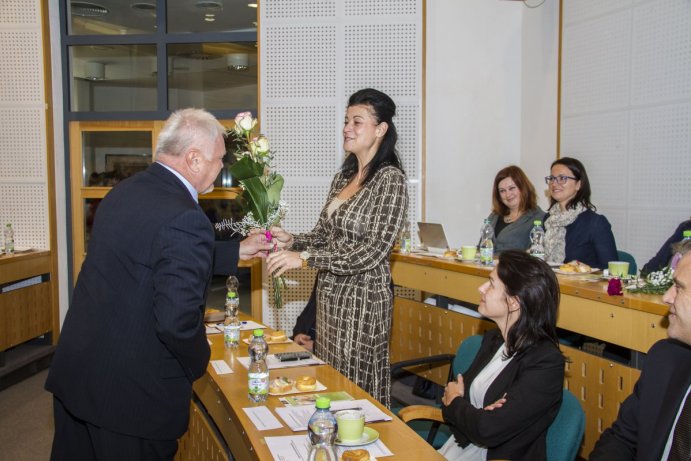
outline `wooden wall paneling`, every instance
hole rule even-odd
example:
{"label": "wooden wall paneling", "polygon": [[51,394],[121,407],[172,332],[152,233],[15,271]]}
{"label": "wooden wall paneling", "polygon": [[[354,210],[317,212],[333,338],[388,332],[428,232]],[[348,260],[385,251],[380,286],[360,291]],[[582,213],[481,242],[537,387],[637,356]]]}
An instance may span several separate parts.
{"label": "wooden wall paneling", "polygon": [[193,401],[190,408],[190,419],[188,432],[181,437],[178,442],[178,451],[175,457],[175,461],[229,461],[230,458],[224,443],[218,438],[202,408],[198,404]]}
{"label": "wooden wall paneling", "polygon": [[[395,297],[394,302],[394,312],[392,325],[390,358],[392,363],[404,360],[446,353],[454,354],[462,340],[472,335],[481,334],[490,329],[495,328],[495,324],[489,321],[472,317],[405,298]],[[414,372],[441,385],[446,385],[448,376],[448,366],[422,366],[409,369]]]}
{"label": "wooden wall paneling", "polygon": [[52,294],[50,281],[8,292],[0,295],[0,352],[51,331],[53,318],[51,304]]}
{"label": "wooden wall paneling", "polygon": [[587,459],[603,430],[610,426],[616,418],[621,404],[631,393],[640,374],[639,370],[614,362],[603,357],[595,356],[574,348],[562,346],[562,351],[569,360],[566,367],[565,388],[569,389],[579,400],[586,414],[586,426],[584,439],[579,456]]}

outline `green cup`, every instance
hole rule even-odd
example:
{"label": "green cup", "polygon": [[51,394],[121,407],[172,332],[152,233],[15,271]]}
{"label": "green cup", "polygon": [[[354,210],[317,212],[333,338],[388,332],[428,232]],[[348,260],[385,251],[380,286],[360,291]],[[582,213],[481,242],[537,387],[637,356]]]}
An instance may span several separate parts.
{"label": "green cup", "polygon": [[349,409],[336,412],[335,416],[337,421],[338,429],[338,439],[342,442],[356,442],[361,439],[364,431],[365,415],[363,410],[357,409]]}
{"label": "green cup", "polygon": [[462,260],[467,261],[471,261],[475,260],[477,251],[477,247],[474,245],[463,245],[461,248],[461,255]]}
{"label": "green cup", "polygon": [[608,264],[609,275],[617,277],[623,277],[628,276],[629,270],[629,262],[623,261],[609,261]]}

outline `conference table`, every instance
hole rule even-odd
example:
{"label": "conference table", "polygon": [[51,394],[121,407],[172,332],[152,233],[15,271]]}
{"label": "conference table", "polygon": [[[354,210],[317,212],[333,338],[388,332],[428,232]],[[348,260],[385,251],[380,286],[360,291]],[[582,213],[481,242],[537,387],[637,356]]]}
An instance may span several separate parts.
{"label": "conference table", "polygon": [[[177,459],[221,460],[228,459],[227,447],[235,460],[274,460],[266,441],[267,437],[303,435],[306,439],[307,431],[293,432],[275,410],[284,406],[277,396],[269,395],[265,405],[282,424],[282,428],[259,431],[244,409],[258,406],[249,401],[247,370],[237,359],[248,356],[247,345],[243,340],[250,337],[251,331],[241,331],[241,340],[239,348],[233,351],[224,348],[223,335],[219,333],[207,335],[211,346],[211,362],[205,375],[194,383],[194,400],[192,404],[190,429],[180,442],[180,447]],[[376,459],[389,461],[418,459],[430,460],[443,459],[434,449],[404,423],[362,389],[332,367],[325,365],[270,369],[270,380],[280,376],[294,377],[306,375],[313,376],[327,389],[308,393],[344,391],[355,399],[365,399],[391,417],[391,421],[375,422],[366,424],[379,433],[379,439],[394,455]],[[269,353],[304,350],[293,342],[269,345]],[[219,374],[214,364],[220,360],[228,365],[232,373]],[[249,316],[241,316],[242,321],[253,321]],[[285,459],[296,460],[302,459],[296,456]],[[272,332],[271,328],[266,328],[264,332]]]}
{"label": "conference table", "polygon": [[[631,392],[640,374],[639,359],[657,341],[667,337],[667,307],[659,295],[641,294],[624,292],[623,296],[608,296],[607,282],[600,279],[597,274],[577,275],[558,275],[561,296],[557,324],[562,329],[588,337],[590,344],[599,346],[606,342],[631,350],[631,363],[625,363],[603,356],[599,348],[581,350],[563,344],[562,351],[567,357],[565,387],[575,394],[586,412],[586,431],[581,456],[586,458],[602,431],[614,421],[621,403]],[[438,295],[465,303],[477,305],[480,301],[479,287],[487,281],[491,267],[456,260],[411,254],[392,253],[391,269],[396,291],[391,339],[391,361],[394,362],[439,354],[453,354],[462,340],[471,335],[480,334],[497,326],[492,322],[475,316],[471,309],[463,308],[456,311],[431,305],[422,301],[433,295]],[[412,370],[439,384],[445,384],[448,374],[448,366]]]}

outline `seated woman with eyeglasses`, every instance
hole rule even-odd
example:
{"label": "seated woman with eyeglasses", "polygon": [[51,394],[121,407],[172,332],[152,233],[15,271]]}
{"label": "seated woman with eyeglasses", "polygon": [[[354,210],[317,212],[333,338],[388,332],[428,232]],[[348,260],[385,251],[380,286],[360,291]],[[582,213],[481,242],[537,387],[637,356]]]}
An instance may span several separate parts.
{"label": "seated woman with eyeglasses", "polygon": [[527,250],[530,246],[530,233],[534,220],[542,220],[546,213],[537,204],[535,188],[520,167],[512,165],[501,169],[495,177],[493,186],[492,201],[493,208],[489,218],[495,234],[495,250],[497,254],[505,250],[514,249]]}
{"label": "seated woman with eyeglasses", "polygon": [[546,260],[551,263],[560,263],[576,260],[595,268],[607,268],[608,262],[618,260],[617,248],[610,224],[606,217],[595,212],[596,208],[590,201],[591,189],[585,168],[579,160],[565,156],[553,162],[551,166],[551,174],[545,178],[551,194],[550,205],[545,222],[545,248]]}
{"label": "seated woman with eyeglasses", "polygon": [[559,287],[555,274],[545,262],[518,250],[508,250],[501,253],[488,281],[479,288],[482,297],[477,311],[497,323],[498,329],[488,331],[484,336],[478,353],[467,372],[446,386],[443,398],[442,414],[453,435],[439,451],[446,459],[456,461],[477,461],[489,459],[509,459],[513,461],[546,461],[546,435],[560,408],[563,392],[564,358],[560,351],[556,333],[556,321],[560,295]]}

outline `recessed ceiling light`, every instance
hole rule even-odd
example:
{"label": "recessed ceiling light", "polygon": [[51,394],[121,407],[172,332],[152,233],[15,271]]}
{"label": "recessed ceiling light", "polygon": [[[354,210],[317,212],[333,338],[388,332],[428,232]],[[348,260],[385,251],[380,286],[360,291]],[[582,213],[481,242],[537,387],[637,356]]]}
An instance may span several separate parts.
{"label": "recessed ceiling light", "polygon": [[94,3],[74,1],[70,3],[70,10],[71,14],[75,16],[88,17],[99,17],[107,15],[109,11],[106,7]]}
{"label": "recessed ceiling light", "polygon": [[208,22],[213,22],[215,21],[215,17],[205,17],[204,20]]}
{"label": "recessed ceiling light", "polygon": [[135,10],[146,11],[154,11],[157,9],[156,8],[155,4],[151,3],[141,2],[131,3],[131,8]]}
{"label": "recessed ceiling light", "polygon": [[256,3],[248,3],[248,5],[246,6],[253,8],[257,8],[258,6],[258,4]]}

